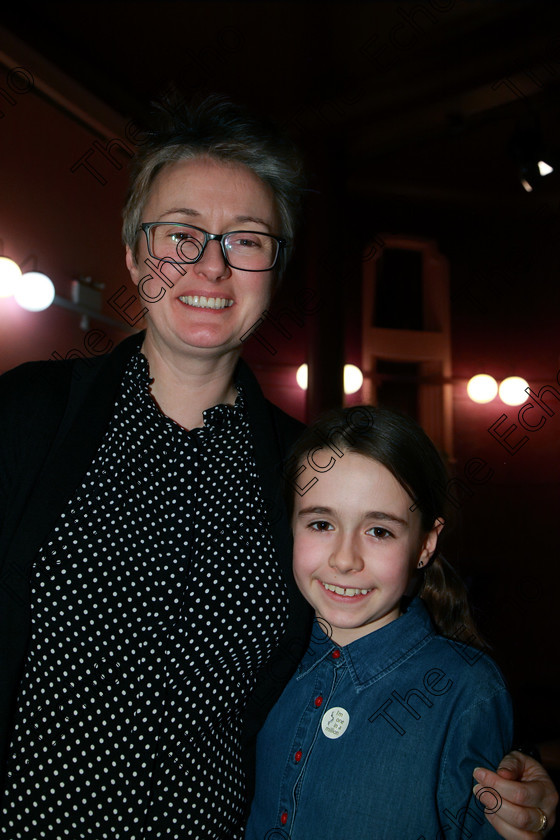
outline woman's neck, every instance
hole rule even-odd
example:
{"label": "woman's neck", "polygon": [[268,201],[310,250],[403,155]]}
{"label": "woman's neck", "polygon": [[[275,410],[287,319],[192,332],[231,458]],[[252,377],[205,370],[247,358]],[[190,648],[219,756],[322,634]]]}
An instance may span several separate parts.
{"label": "woman's neck", "polygon": [[196,358],[163,353],[147,333],[141,350],[148,360],[152,382],[150,392],[160,411],[186,429],[203,426],[203,411],[219,403],[234,404],[237,393],[233,381],[233,374],[239,355],[231,353],[217,358]]}

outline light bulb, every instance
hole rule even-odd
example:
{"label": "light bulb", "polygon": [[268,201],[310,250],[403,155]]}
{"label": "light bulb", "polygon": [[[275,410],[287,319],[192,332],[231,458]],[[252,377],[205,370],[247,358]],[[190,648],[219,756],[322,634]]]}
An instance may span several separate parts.
{"label": "light bulb", "polygon": [[345,394],[352,394],[357,392],[362,387],[363,381],[363,375],[361,371],[357,366],[349,364],[344,365],[344,390]]}
{"label": "light bulb", "polygon": [[539,171],[540,175],[543,177],[553,172],[554,171],[552,166],[543,160],[539,160],[537,164]]}
{"label": "light bulb", "polygon": [[482,404],[487,403],[493,400],[498,392],[498,386],[496,381],[492,376],[485,374],[479,374],[472,377],[467,384],[467,392],[470,399],[477,403]]}
{"label": "light bulb", "polygon": [[49,307],[53,302],[55,295],[55,289],[53,284],[49,277],[43,273],[32,271],[22,275],[14,290],[14,296],[17,303],[23,308],[29,311],[40,311]]}
{"label": "light bulb", "polygon": [[503,380],[499,387],[499,394],[500,398],[505,404],[513,406],[525,403],[529,399],[525,389],[529,387],[528,383],[523,378],[516,376],[512,376]]}
{"label": "light bulb", "polygon": [[13,295],[16,283],[22,275],[21,269],[19,267],[14,261],[6,257],[0,257],[0,297],[9,297]]}
{"label": "light bulb", "polygon": [[296,375],[296,379],[297,383],[302,390],[307,390],[308,384],[308,365],[304,363],[298,369]]}

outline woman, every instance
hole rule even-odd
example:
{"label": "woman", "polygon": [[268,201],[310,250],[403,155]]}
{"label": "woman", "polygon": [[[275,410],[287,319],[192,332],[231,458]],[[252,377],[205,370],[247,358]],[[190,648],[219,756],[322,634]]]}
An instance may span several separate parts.
{"label": "woman", "polygon": [[[8,753],[8,775],[0,825],[8,838],[104,837],[231,838],[239,836],[247,803],[242,741],[254,735],[306,647],[311,618],[291,579],[289,529],[278,495],[278,468],[300,425],[266,401],[240,356],[241,342],[267,306],[288,253],[301,187],[301,166],[290,145],[269,127],[226,103],[212,99],[191,112],[167,102],[159,125],[139,153],[123,218],[127,266],[149,310],[147,333],[126,340],[107,357],[90,362],[33,363],[6,374],[2,382],[3,615],[6,622],[3,705]],[[156,287],[148,268],[155,264],[169,280],[165,289]],[[240,724],[242,710],[249,709],[245,734]]]}

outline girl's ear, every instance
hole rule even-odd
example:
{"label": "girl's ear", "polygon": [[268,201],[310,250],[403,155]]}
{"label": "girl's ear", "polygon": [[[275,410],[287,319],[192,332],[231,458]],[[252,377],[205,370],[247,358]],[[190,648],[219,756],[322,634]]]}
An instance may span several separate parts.
{"label": "girl's ear", "polygon": [[417,564],[417,568],[421,568],[427,565],[436,549],[438,537],[444,526],[444,520],[438,517],[435,521],[431,530],[425,534],[419,555]]}

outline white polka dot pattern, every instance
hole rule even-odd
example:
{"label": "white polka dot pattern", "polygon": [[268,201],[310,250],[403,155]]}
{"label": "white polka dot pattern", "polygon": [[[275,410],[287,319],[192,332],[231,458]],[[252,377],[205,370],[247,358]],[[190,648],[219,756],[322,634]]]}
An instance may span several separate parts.
{"label": "white polka dot pattern", "polygon": [[67,505],[34,568],[32,607],[32,638],[19,700],[0,835],[15,840],[176,838],[237,838],[244,800],[239,740],[239,715],[258,671],[282,634],[287,619],[286,592],[272,544],[255,467],[241,392],[234,407],[217,406],[204,412],[205,427],[188,432],[161,414],[149,394],[149,373],[146,358],[136,353],[129,363],[111,423],[88,474]]}

